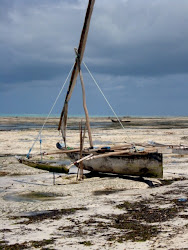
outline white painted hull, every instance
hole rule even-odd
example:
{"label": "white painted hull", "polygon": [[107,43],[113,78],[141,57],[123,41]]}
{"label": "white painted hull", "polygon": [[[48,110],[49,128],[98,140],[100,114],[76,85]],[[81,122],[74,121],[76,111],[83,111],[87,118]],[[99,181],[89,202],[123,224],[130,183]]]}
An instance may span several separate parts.
{"label": "white painted hull", "polygon": [[[138,176],[152,177],[161,178],[163,177],[163,165],[162,154],[158,153],[134,153],[132,154],[127,154],[119,155],[104,157],[96,159],[86,160],[83,161],[83,168],[86,170],[97,172],[111,173],[118,174]],[[71,160],[76,161],[80,158],[80,156],[78,152],[71,152],[66,154],[68,155],[68,156]],[[88,154],[83,154],[83,157],[87,155]]]}

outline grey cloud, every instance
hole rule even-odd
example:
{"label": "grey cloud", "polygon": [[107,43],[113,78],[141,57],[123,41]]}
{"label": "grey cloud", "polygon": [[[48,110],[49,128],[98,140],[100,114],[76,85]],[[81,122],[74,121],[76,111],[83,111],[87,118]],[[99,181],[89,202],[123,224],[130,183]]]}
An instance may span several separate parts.
{"label": "grey cloud", "polygon": [[[108,69],[114,74],[147,75],[154,75],[183,73],[187,73],[188,55],[188,35],[187,31],[188,15],[186,14],[188,10],[188,1],[175,1],[165,0],[159,1],[135,0],[126,2],[118,1],[122,3],[117,5],[117,2],[113,2],[113,7],[109,4],[105,13],[105,9],[98,10],[101,7],[99,3],[97,10],[98,12],[94,19],[93,28],[90,39],[91,43],[89,52],[91,57],[94,57],[95,63],[99,62],[100,67],[96,69],[106,73]],[[101,69],[100,58],[107,62]]]}
{"label": "grey cloud", "polygon": [[[124,0],[112,1],[103,0],[97,1],[94,9],[86,52],[86,60],[89,59],[97,72],[114,74],[129,75],[153,75],[181,73],[187,72],[188,54],[188,38],[187,29],[188,17],[187,13],[188,7],[188,2],[185,0],[178,1],[166,0]],[[22,72],[21,68],[27,65],[31,68],[31,73],[27,70],[28,78],[34,78],[33,73],[36,67],[47,72],[46,77],[55,77],[59,70],[65,63],[70,62],[74,57],[74,53],[73,48],[78,45],[82,25],[87,1],[46,1],[42,0],[29,2],[21,1],[3,1],[4,11],[7,12],[6,18],[1,15],[0,31],[2,35],[0,39],[0,49],[2,56],[0,60],[1,71],[10,66],[10,71],[14,68],[18,75]],[[41,72],[41,74],[45,79],[45,74]],[[58,69],[50,70],[50,67]],[[24,77],[20,76],[20,80]]]}
{"label": "grey cloud", "polygon": [[[154,100],[155,95],[160,97],[161,103],[173,102],[172,97],[178,101],[184,100],[185,105],[186,99],[188,66],[188,35],[187,31],[188,15],[188,0],[182,0],[100,0],[96,0],[84,59],[93,73],[99,79],[102,86],[109,96],[115,94],[116,99],[125,106],[131,104],[132,112],[136,113],[136,100],[142,102],[148,95],[148,99]],[[49,83],[53,83],[55,79],[65,79],[70,69],[75,57],[73,48],[78,45],[88,0],[34,0],[30,1],[18,0],[1,0],[0,17],[0,88],[2,92],[8,91],[8,86],[18,86],[19,90],[25,85],[35,89],[37,85],[49,87]],[[171,100],[165,97],[170,92]],[[136,97],[131,95],[137,90]],[[157,97],[154,104],[157,105]],[[114,106],[119,105],[114,102]]]}

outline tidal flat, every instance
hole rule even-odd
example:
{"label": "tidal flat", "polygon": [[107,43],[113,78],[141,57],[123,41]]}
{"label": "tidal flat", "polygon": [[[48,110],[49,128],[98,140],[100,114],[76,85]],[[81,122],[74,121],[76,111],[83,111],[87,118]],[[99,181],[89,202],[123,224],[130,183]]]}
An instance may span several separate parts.
{"label": "tidal flat", "polygon": [[[92,175],[87,172],[83,181],[76,181],[76,171],[75,167],[69,175],[57,173],[55,175],[55,186],[53,180],[53,173],[46,171],[29,167],[18,162],[14,156],[27,154],[43,123],[45,118],[23,117],[0,117],[0,124],[0,233],[0,249],[127,249],[186,249],[188,236],[188,155],[165,154],[163,159],[164,173],[163,179],[156,179],[104,174]],[[111,145],[122,144],[126,142],[142,143],[153,141],[164,144],[179,145],[188,145],[188,117],[164,118],[136,118],[126,117],[130,122],[124,123],[125,129],[123,129],[117,124],[112,123],[110,118],[91,118],[93,139],[98,146],[104,146],[105,142]],[[60,136],[57,130],[58,118],[51,118],[42,134],[42,151],[48,152],[56,150],[56,143],[61,140]],[[69,147],[79,147],[79,124],[80,118],[70,118],[68,122],[67,141]],[[36,142],[31,154],[36,154],[40,152],[40,143]],[[45,156],[50,160],[61,160],[59,155]],[[88,146],[88,138],[86,137],[84,146]]]}

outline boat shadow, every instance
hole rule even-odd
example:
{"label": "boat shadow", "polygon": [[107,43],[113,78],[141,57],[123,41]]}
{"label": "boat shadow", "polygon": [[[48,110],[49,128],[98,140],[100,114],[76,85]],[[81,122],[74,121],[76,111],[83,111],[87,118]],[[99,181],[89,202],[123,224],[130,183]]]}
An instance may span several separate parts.
{"label": "boat shadow", "polygon": [[122,179],[136,181],[146,183],[148,186],[152,188],[158,186],[158,182],[157,184],[153,183],[156,181],[152,181],[146,178],[147,177],[137,176],[131,176],[115,174],[105,173],[93,172],[89,172],[91,173],[86,173],[85,176],[87,178],[91,178],[95,177],[104,178],[108,177],[111,178],[120,178]]}

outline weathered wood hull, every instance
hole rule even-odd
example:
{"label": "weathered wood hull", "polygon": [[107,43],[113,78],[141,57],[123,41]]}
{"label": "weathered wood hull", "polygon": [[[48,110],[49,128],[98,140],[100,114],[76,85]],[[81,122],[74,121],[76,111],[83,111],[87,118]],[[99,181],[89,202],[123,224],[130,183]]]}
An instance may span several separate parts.
{"label": "weathered wood hull", "polygon": [[39,169],[46,170],[50,172],[63,173],[68,173],[69,171],[69,169],[65,167],[67,166],[61,165],[59,165],[55,163],[52,163],[48,161],[43,161],[31,160],[19,157],[17,157],[17,160],[21,163],[31,167]]}
{"label": "weathered wood hull", "polygon": [[[127,153],[127,154],[111,156],[98,158],[99,159],[84,160],[83,163],[83,168],[86,170],[97,172],[111,173],[118,174],[138,176],[149,177],[162,178],[163,176],[163,161],[162,154],[160,153],[147,153],[141,152],[143,153]],[[66,153],[70,159],[74,160],[72,161],[77,161],[80,157],[78,152],[69,152],[71,153]],[[87,155],[88,154],[84,153],[83,157]]]}

